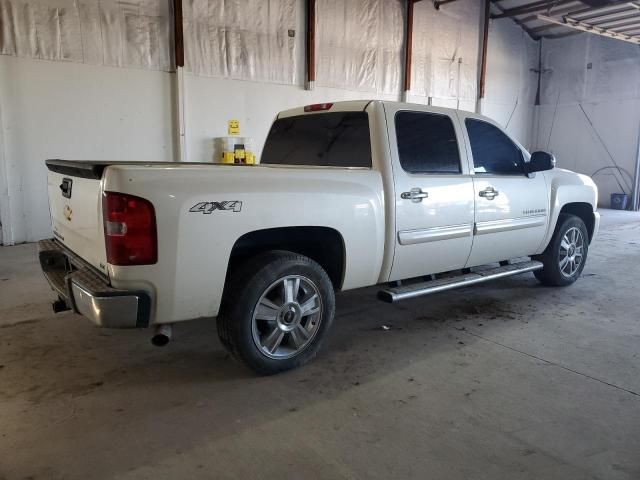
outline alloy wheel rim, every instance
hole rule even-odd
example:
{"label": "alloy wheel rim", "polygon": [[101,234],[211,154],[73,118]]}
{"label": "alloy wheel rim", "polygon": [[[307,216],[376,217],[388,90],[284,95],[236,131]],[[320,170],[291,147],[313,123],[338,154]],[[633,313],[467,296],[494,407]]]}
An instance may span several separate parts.
{"label": "alloy wheel rim", "polygon": [[323,310],[322,300],[318,287],[308,278],[298,275],[287,275],[275,281],[264,290],[254,309],[252,319],[252,331],[253,341],[262,354],[270,358],[279,360],[293,357],[299,354],[310,345],[320,326]]}
{"label": "alloy wheel rim", "polygon": [[579,270],[584,258],[584,238],[581,230],[576,227],[571,227],[564,235],[560,244],[559,267],[562,275],[567,278],[572,278]]}

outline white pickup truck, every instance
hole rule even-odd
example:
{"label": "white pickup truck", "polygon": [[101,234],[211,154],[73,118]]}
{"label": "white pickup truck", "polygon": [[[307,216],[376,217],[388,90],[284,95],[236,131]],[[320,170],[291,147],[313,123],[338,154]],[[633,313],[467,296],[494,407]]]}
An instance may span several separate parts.
{"label": "white pickup truck", "polygon": [[590,177],[555,168],[553,156],[544,152],[529,153],[490,119],[467,112],[417,105],[379,101],[352,101],[311,105],[278,113],[267,138],[259,165],[219,165],[199,163],[100,162],[47,160],[49,197],[54,239],[41,241],[39,255],[43,271],[58,296],[53,310],[73,309],[101,327],[155,327],[154,344],[167,343],[174,323],[202,317],[217,317],[218,333],[226,348],[256,372],[268,374],[299,366],[315,356],[331,325],[335,311],[334,292],[380,284],[379,299],[391,302],[530,271],[545,285],[566,286],[578,279],[585,265],[589,245],[598,228],[597,189]]}

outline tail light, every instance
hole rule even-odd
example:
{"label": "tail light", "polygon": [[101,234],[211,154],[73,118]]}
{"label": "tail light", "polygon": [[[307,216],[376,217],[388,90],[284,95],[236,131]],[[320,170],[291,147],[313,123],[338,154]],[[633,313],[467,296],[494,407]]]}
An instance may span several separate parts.
{"label": "tail light", "polygon": [[304,106],[304,112],[308,112],[323,111],[329,110],[333,105],[333,103],[321,103],[319,104],[315,104]]}
{"label": "tail light", "polygon": [[112,192],[105,192],[103,198],[103,213],[106,250],[108,263],[121,266],[155,264],[157,260],[157,236],[154,206],[148,201],[135,196]]}

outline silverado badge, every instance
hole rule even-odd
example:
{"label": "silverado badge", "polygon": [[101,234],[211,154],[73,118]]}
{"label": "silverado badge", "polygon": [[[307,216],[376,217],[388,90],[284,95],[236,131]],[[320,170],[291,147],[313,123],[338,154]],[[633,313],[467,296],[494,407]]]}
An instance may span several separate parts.
{"label": "silverado badge", "polygon": [[523,210],[523,215],[527,216],[528,215],[534,215],[545,214],[547,210],[545,208],[543,209],[531,209]]}

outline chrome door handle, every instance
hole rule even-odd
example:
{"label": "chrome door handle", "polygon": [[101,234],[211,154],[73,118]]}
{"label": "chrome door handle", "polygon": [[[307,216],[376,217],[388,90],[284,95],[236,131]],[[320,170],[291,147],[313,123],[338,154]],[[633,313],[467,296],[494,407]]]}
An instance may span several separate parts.
{"label": "chrome door handle", "polygon": [[401,199],[409,199],[413,201],[411,202],[417,203],[421,202],[423,198],[428,198],[428,192],[424,192],[419,188],[412,188],[409,192],[405,192],[401,193]]}
{"label": "chrome door handle", "polygon": [[479,192],[479,196],[485,198],[489,200],[493,200],[495,197],[499,195],[499,191],[494,189],[493,187],[487,187],[487,188]]}

